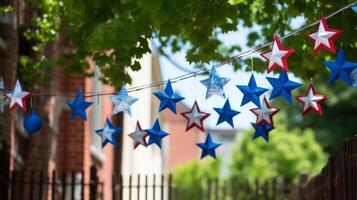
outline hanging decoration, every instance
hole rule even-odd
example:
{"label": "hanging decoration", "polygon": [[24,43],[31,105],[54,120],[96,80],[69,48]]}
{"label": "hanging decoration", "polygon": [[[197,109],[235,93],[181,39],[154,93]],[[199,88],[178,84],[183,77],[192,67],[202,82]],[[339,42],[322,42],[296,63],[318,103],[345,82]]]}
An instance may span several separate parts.
{"label": "hanging decoration", "polygon": [[75,100],[71,100],[67,101],[67,105],[69,106],[72,111],[71,117],[71,120],[75,119],[78,115],[79,116],[84,120],[86,120],[87,119],[86,112],[85,110],[90,106],[92,105],[92,102],[85,102],[84,100],[83,93],[81,88],[79,88],[77,92],[77,94]]}
{"label": "hanging decoration", "polygon": [[357,86],[357,68],[355,69],[351,72],[352,83],[353,81],[352,87],[356,88]]}
{"label": "hanging decoration", "polygon": [[102,148],[104,148],[108,142],[115,146],[117,146],[117,143],[116,138],[119,133],[121,130],[121,128],[113,126],[108,118],[107,118],[103,129],[99,129],[95,131],[102,139]]}
{"label": "hanging decoration", "polygon": [[186,132],[190,130],[191,128],[195,127],[201,130],[202,131],[204,131],[204,128],[203,121],[210,116],[210,114],[205,112],[202,112],[199,107],[197,101],[195,101],[190,111],[181,113],[182,116],[187,119]]}
{"label": "hanging decoration", "polygon": [[269,89],[258,87],[257,86],[257,85],[253,74],[252,74],[249,81],[248,85],[237,85],[238,89],[243,93],[243,98],[241,104],[241,106],[243,106],[248,103],[251,102],[255,104],[256,106],[260,107],[260,95],[264,94]]}
{"label": "hanging decoration", "polygon": [[326,21],[324,17],[321,17],[320,23],[317,31],[309,34],[308,33],[307,37],[314,42],[313,53],[313,54],[317,54],[320,50],[325,49],[334,54],[336,53],[334,42],[342,33],[344,31],[329,28]]}
{"label": "hanging decoration", "polygon": [[134,132],[129,134],[128,136],[133,139],[134,147],[135,150],[139,145],[141,145],[145,147],[147,146],[146,136],[147,137],[148,135],[146,131],[142,130],[141,126],[139,122],[140,121],[137,121],[136,128]]}
{"label": "hanging decoration", "polygon": [[121,88],[120,92],[116,95],[111,96],[110,99],[114,105],[113,106],[113,115],[114,115],[121,112],[125,112],[129,114],[131,117],[131,105],[135,103],[138,99],[134,97],[130,96],[129,97],[126,89],[124,84]]}
{"label": "hanging decoration", "polygon": [[26,117],[23,123],[23,126],[26,131],[31,135],[37,132],[41,129],[42,125],[42,120],[37,114],[35,111],[36,110],[32,110],[30,114]]}
{"label": "hanging decoration", "polygon": [[214,108],[214,109],[219,115],[218,122],[217,120],[217,125],[222,124],[220,123],[226,122],[233,128],[234,128],[233,117],[239,114],[241,112],[234,110],[232,110],[228,99],[227,99],[223,107],[224,108]]}
{"label": "hanging decoration", "polygon": [[212,158],[216,159],[215,149],[219,147],[221,145],[220,143],[216,143],[212,140],[210,132],[209,134],[208,132],[207,137],[204,143],[201,143],[197,144],[198,147],[202,149],[201,158],[202,159],[207,156],[211,156]]}
{"label": "hanging decoration", "polygon": [[265,123],[273,127],[274,127],[273,122],[273,116],[280,110],[276,108],[270,106],[266,98],[267,97],[264,97],[260,108],[256,108],[249,110],[252,112],[256,115],[257,119],[256,120],[256,125],[260,125],[261,123]]}
{"label": "hanging decoration", "polygon": [[160,126],[159,121],[157,118],[152,128],[150,129],[145,130],[147,133],[149,137],[148,146],[152,144],[156,144],[159,148],[161,148],[162,140],[165,137],[169,135],[169,134],[161,130]]}
{"label": "hanging decoration", "polygon": [[[292,91],[303,84],[289,80],[287,59],[294,53],[293,49],[283,47],[281,41],[319,23],[317,31],[306,36],[314,42],[313,53],[317,54],[323,49],[335,54],[335,40],[342,34],[342,30],[332,29],[328,26],[326,20],[351,7],[357,13],[357,3],[350,3],[329,15],[289,33],[280,38],[276,34],[273,41],[234,56],[209,68],[178,76],[173,78],[171,82],[177,82],[203,74],[210,71],[209,78],[200,81],[206,88],[205,100],[215,95],[226,98],[224,87],[231,79],[218,76],[216,69],[217,68],[241,59],[271,45],[271,50],[265,52],[260,55],[268,62],[267,72],[270,73],[278,68],[282,69],[278,78],[266,77],[272,88],[269,100],[272,100],[280,96],[288,102],[292,104]],[[280,110],[271,106],[266,95],[261,100],[260,96],[268,92],[267,88],[258,87],[254,75],[251,74],[248,85],[236,85],[243,95],[240,107],[250,102],[258,107],[249,110],[256,115],[255,123],[251,123],[255,130],[253,139],[261,137],[268,142],[270,131],[274,130],[273,116]],[[124,84],[118,93],[107,92],[103,93],[88,93],[84,95],[80,87],[77,92],[76,99],[66,101],[72,112],[70,117],[73,121],[78,116],[84,120],[87,120],[86,110],[93,102],[86,102],[84,98],[111,95],[110,99],[113,104],[113,114],[124,112],[131,116],[131,107],[138,99],[128,95],[128,92],[137,91],[162,85],[166,82],[162,82],[134,87],[127,90]],[[346,60],[343,49],[338,52],[336,60],[322,62],[331,73],[328,83],[331,84],[339,78],[353,87],[357,87],[357,63]],[[152,128],[143,130],[138,121],[134,132],[128,135],[133,139],[134,149],[141,145],[145,147],[154,144],[161,148],[163,138],[170,135],[160,128],[159,120],[156,119]],[[26,101],[33,95],[29,92],[23,91],[18,79],[12,92],[8,93],[1,77],[0,82],[0,111],[3,112],[4,106],[9,102],[10,112],[18,106],[26,112]],[[297,101],[302,105],[302,116],[314,110],[318,115],[322,116],[321,104],[328,98],[316,92],[314,86],[310,84],[307,92],[296,97]],[[152,93],[160,100],[159,113],[167,108],[176,114],[176,104],[185,98],[175,94],[169,78],[163,91]],[[186,132],[195,127],[204,132],[204,120],[208,118],[211,114],[201,111],[196,100],[191,109],[180,114],[187,120]],[[117,144],[116,138],[121,128],[113,126],[107,118],[103,129],[95,130],[102,139],[102,148],[108,143]],[[217,126],[225,121],[234,129],[233,118],[241,112],[232,109],[228,98],[222,108],[213,108],[218,114]],[[42,120],[33,109],[23,122],[24,128],[30,135],[40,131],[42,124]],[[213,141],[210,132],[204,142],[196,145],[202,149],[201,159],[207,156],[216,158],[215,149],[222,145]],[[36,93],[37,96],[71,96],[73,95],[45,94]]]}
{"label": "hanging decoration", "polygon": [[20,107],[23,111],[26,111],[26,101],[33,95],[29,92],[25,91],[22,90],[19,80],[17,80],[16,83],[15,87],[13,91],[13,92],[7,94],[7,96],[10,100],[10,111],[13,111],[16,107],[16,106]]}
{"label": "hanging decoration", "polygon": [[262,57],[269,62],[267,72],[269,73],[276,69],[278,67],[286,71],[288,71],[288,67],[287,58],[294,53],[294,50],[292,49],[283,48],[283,47],[278,36],[276,35],[274,35],[274,40],[272,50],[267,51],[261,54]]}
{"label": "hanging decoration", "polygon": [[357,14],[357,3],[355,4],[351,7],[353,11]]}
{"label": "hanging decoration", "polygon": [[357,62],[352,62],[345,59],[345,54],[343,49],[340,49],[338,53],[337,57],[335,61],[324,61],[323,63],[329,70],[331,74],[330,78],[328,82],[330,84],[332,84],[335,80],[340,79],[344,81],[349,85],[352,86],[353,82],[352,83],[351,73],[353,70],[357,68]]}
{"label": "hanging decoration", "polygon": [[301,86],[302,84],[295,82],[289,80],[288,73],[284,71],[282,71],[279,76],[279,78],[267,77],[268,82],[270,83],[273,88],[270,96],[270,100],[271,100],[279,96],[282,96],[287,102],[291,104],[292,102],[291,91]]}
{"label": "hanging decoration", "polygon": [[171,85],[171,81],[169,79],[168,81],[164,91],[160,92],[155,92],[154,94],[160,101],[159,112],[160,112],[166,108],[168,108],[173,112],[176,114],[176,103],[184,99],[184,98],[174,93]]}
{"label": "hanging decoration", "polygon": [[5,105],[6,107],[9,103],[8,99],[4,91],[4,85],[3,78],[0,78],[0,112],[3,113],[4,111]]}
{"label": "hanging decoration", "polygon": [[269,140],[269,132],[274,129],[273,128],[271,125],[264,123],[258,124],[260,125],[252,123],[251,123],[255,130],[255,132],[253,136],[253,138],[254,140],[259,137],[262,137],[267,143]]}
{"label": "hanging decoration", "polygon": [[221,96],[225,98],[225,95],[223,87],[230,81],[230,80],[231,79],[218,76],[215,68],[213,67],[211,70],[209,78],[199,81],[207,88],[206,95],[206,99],[210,98],[211,96],[216,95]]}
{"label": "hanging decoration", "polygon": [[322,116],[322,112],[321,103],[327,99],[327,97],[316,92],[312,83],[310,83],[309,87],[306,93],[298,96],[295,98],[301,103],[302,107],[302,115],[304,116],[311,111],[315,111],[317,113],[321,116]]}

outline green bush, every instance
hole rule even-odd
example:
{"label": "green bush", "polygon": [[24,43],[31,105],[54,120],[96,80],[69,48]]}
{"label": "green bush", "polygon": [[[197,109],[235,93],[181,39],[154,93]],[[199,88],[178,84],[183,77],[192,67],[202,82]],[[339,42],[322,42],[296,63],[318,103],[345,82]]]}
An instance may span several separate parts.
{"label": "green bush", "polygon": [[294,182],[302,171],[312,174],[319,172],[326,162],[326,157],[320,145],[315,140],[313,131],[309,129],[303,130],[296,128],[288,131],[283,123],[279,123],[269,134],[269,142],[264,141],[261,137],[255,140],[251,140],[255,130],[250,130],[243,133],[243,137],[240,137],[232,154],[232,161],[230,168],[231,176],[247,179],[252,182],[256,179],[263,181],[276,177],[283,177],[290,182]]}

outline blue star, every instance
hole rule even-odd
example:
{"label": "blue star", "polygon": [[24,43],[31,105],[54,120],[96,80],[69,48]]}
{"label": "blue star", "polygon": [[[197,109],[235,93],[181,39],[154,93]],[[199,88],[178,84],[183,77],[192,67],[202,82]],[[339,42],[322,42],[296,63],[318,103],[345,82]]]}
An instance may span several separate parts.
{"label": "blue star", "polygon": [[330,84],[334,82],[335,80],[340,79],[344,81],[348,84],[352,86],[352,80],[350,75],[353,70],[357,68],[357,63],[352,62],[345,60],[345,55],[343,49],[342,49],[338,51],[337,59],[334,61],[326,61],[322,63],[328,68],[331,73],[330,79],[329,79],[328,83]]}
{"label": "blue star", "polygon": [[121,88],[120,92],[116,95],[110,97],[110,99],[114,105],[113,111],[113,115],[123,111],[126,112],[131,116],[131,108],[130,106],[135,103],[138,99],[134,97],[130,96],[129,97],[124,84]]}
{"label": "blue star", "polygon": [[160,149],[161,147],[161,142],[162,138],[166,137],[169,134],[161,130],[160,125],[158,120],[157,118],[152,128],[150,129],[145,130],[149,136],[148,146],[155,143]]}
{"label": "blue star", "polygon": [[210,133],[208,133],[207,137],[204,143],[201,143],[197,144],[198,147],[202,149],[201,159],[207,156],[208,155],[216,159],[215,149],[221,145],[220,143],[214,143],[211,137]]}
{"label": "blue star", "polygon": [[282,96],[286,101],[290,103],[292,102],[291,91],[301,86],[302,84],[296,82],[290,81],[288,75],[286,71],[282,71],[279,76],[279,78],[277,78],[267,77],[267,79],[271,85],[272,85],[273,89],[270,96],[270,100],[271,100],[279,96]]}
{"label": "blue star", "polygon": [[119,133],[120,130],[121,132],[121,128],[113,126],[109,120],[110,119],[106,119],[106,121],[105,125],[103,129],[100,129],[96,130],[96,133],[100,136],[102,137],[102,148],[109,142],[115,146],[117,146],[116,138]]}
{"label": "blue star", "polygon": [[234,126],[232,118],[238,114],[241,113],[235,110],[232,110],[230,106],[229,100],[227,99],[223,107],[224,108],[214,108],[214,109],[219,115],[218,122],[217,120],[217,125],[218,125],[223,122],[227,122],[230,126],[234,128]]}
{"label": "blue star", "polygon": [[160,104],[159,111],[160,112],[166,108],[168,108],[173,112],[176,114],[176,103],[184,99],[184,98],[180,96],[173,93],[173,91],[170,80],[169,80],[163,92],[157,92],[153,94],[160,100]]}
{"label": "blue star", "polygon": [[260,101],[259,97],[269,89],[258,87],[257,87],[255,79],[253,73],[250,78],[249,82],[247,86],[241,85],[237,85],[238,89],[244,94],[243,99],[241,105],[242,106],[250,102],[254,103],[256,106],[260,107]]}
{"label": "blue star", "polygon": [[261,123],[260,125],[257,125],[253,123],[251,123],[255,130],[255,132],[253,138],[254,139],[259,138],[257,137],[262,137],[264,140],[268,142],[269,138],[269,133],[272,129],[273,131],[273,127],[265,123]]}
{"label": "blue star", "polygon": [[357,3],[353,5],[352,8],[356,14],[357,12]]}
{"label": "blue star", "polygon": [[229,78],[226,78],[218,76],[216,71],[215,68],[212,68],[210,74],[209,78],[200,81],[207,89],[206,95],[206,99],[214,95],[225,97],[225,94],[223,88],[230,80]]}
{"label": "blue star", "polygon": [[76,98],[76,99],[72,101],[72,100],[67,101],[67,105],[71,108],[72,112],[71,116],[71,120],[75,119],[78,115],[79,116],[84,120],[86,120],[87,119],[85,110],[90,106],[92,105],[92,102],[85,102],[84,99],[83,94],[81,89],[80,87],[77,93]]}

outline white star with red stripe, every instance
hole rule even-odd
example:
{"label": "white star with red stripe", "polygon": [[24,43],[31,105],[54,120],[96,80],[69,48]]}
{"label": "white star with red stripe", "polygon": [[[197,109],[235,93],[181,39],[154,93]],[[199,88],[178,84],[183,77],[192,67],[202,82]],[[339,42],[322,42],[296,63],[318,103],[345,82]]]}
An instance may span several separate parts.
{"label": "white star with red stripe", "polygon": [[341,35],[343,31],[342,30],[334,29],[329,28],[326,21],[324,17],[322,17],[319,24],[318,30],[315,32],[309,34],[306,36],[314,42],[313,54],[317,54],[320,50],[325,49],[332,53],[336,53],[334,42],[335,39]]}
{"label": "white star with red stripe", "polygon": [[274,115],[280,110],[276,108],[270,106],[266,98],[264,96],[263,102],[262,100],[261,106],[260,108],[256,108],[249,110],[252,112],[256,115],[257,119],[256,121],[256,125],[260,125],[261,123],[265,123],[273,127],[274,127],[273,122],[273,115]]}
{"label": "white star with red stripe", "polygon": [[195,101],[191,110],[187,112],[181,113],[181,115],[187,119],[187,123],[186,130],[187,131],[194,127],[196,127],[202,131],[204,131],[204,128],[203,121],[211,114],[200,111],[200,109],[196,101]]}
{"label": "white star with red stripe", "polygon": [[23,111],[26,111],[26,100],[30,98],[32,94],[26,91],[22,91],[22,89],[19,80],[17,80],[16,83],[15,87],[12,93],[8,93],[7,96],[10,100],[10,111],[14,110],[17,107],[15,106],[19,106]]}
{"label": "white star with red stripe", "polygon": [[288,71],[288,67],[287,58],[294,53],[294,50],[293,49],[289,49],[283,48],[283,47],[278,36],[276,34],[274,37],[273,47],[272,50],[267,51],[261,54],[262,57],[268,61],[269,61],[267,72],[269,73],[274,70],[278,67],[286,71]]}
{"label": "white star with red stripe", "polygon": [[325,101],[327,98],[327,97],[316,92],[312,84],[310,84],[308,89],[306,93],[298,96],[296,98],[302,105],[302,112],[303,116],[304,116],[311,111],[315,111],[317,113],[321,116],[322,116],[322,113],[321,102]]}

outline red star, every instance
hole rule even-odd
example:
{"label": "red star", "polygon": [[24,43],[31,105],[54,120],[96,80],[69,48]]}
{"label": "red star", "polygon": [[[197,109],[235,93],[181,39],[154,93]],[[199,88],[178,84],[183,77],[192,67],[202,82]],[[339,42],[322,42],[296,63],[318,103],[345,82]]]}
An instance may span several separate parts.
{"label": "red star", "polygon": [[327,97],[316,92],[312,84],[310,84],[308,89],[306,93],[298,96],[296,98],[301,104],[303,108],[302,109],[302,115],[304,116],[311,111],[315,111],[317,113],[321,116],[322,116],[322,112],[321,103],[327,99]]}
{"label": "red star", "polygon": [[191,110],[190,111],[181,113],[181,115],[187,119],[187,121],[186,132],[191,129],[191,128],[196,127],[202,131],[204,131],[203,121],[207,118],[208,118],[210,114],[209,113],[201,112],[198,105],[196,101],[195,101]]}
{"label": "red star", "polygon": [[344,31],[335,29],[330,29],[324,17],[321,17],[320,23],[317,31],[309,34],[308,33],[307,37],[314,42],[313,54],[317,54],[321,49],[325,49],[334,54],[336,53],[334,42],[334,40],[338,38],[342,33]]}
{"label": "red star", "polygon": [[283,47],[278,36],[276,35],[274,35],[274,40],[272,50],[267,51],[261,54],[262,57],[268,61],[269,61],[269,63],[267,71],[269,73],[274,70],[278,67],[286,71],[288,71],[288,67],[287,58],[294,53],[294,50],[293,49],[289,49],[283,48]]}
{"label": "red star", "polygon": [[273,122],[273,115],[274,115],[280,110],[276,108],[270,106],[266,98],[264,96],[264,99],[262,103],[261,102],[261,107],[259,108],[250,109],[250,111],[254,113],[256,116],[257,117],[256,124],[258,126],[263,123],[267,123],[265,124],[272,126],[270,127],[274,127]]}

